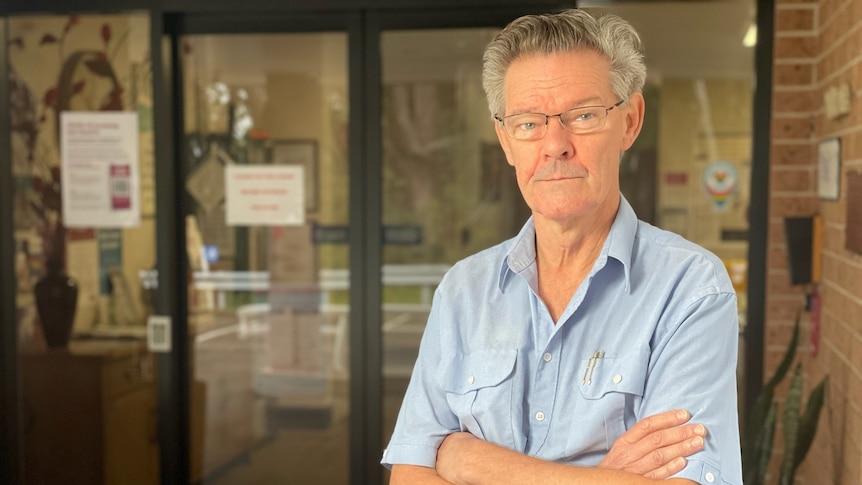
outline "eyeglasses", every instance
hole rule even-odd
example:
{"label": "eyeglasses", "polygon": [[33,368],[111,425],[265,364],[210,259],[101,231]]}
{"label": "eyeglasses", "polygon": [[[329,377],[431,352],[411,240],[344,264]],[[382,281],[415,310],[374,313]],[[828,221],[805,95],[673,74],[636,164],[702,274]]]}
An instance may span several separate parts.
{"label": "eyeglasses", "polygon": [[540,139],[545,135],[550,118],[558,117],[561,124],[567,131],[573,134],[585,134],[601,129],[604,125],[609,112],[622,104],[625,100],[621,100],[609,107],[599,106],[592,106],[573,108],[558,114],[551,115],[540,113],[520,113],[502,117],[495,115],[494,118],[499,121],[506,131],[509,137],[518,140],[531,141]]}

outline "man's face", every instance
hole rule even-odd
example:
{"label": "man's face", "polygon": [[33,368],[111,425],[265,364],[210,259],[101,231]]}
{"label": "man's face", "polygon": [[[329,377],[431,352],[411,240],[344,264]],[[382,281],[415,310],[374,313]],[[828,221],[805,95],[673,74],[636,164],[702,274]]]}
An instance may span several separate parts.
{"label": "man's face", "polygon": [[[536,216],[564,223],[574,223],[583,218],[602,214],[602,209],[615,211],[619,195],[619,154],[631,146],[639,132],[643,116],[643,98],[639,93],[631,96],[627,102],[609,112],[603,127],[596,131],[584,134],[573,134],[564,129],[557,117],[550,118],[544,138],[532,141],[511,139],[497,122],[496,130],[509,164],[515,168],[518,185],[526,202]],[[505,112],[501,116],[527,112],[553,114],[584,106],[611,106],[619,101],[611,89],[608,60],[592,50],[544,55],[532,55],[519,58],[510,65],[505,78]]]}

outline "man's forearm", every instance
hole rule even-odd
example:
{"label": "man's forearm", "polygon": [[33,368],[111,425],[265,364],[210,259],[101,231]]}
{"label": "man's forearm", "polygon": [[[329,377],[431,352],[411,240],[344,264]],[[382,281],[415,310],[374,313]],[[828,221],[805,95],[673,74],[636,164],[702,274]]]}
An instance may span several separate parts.
{"label": "man's forearm", "polygon": [[393,465],[389,483],[392,485],[452,485],[451,483],[443,479],[437,474],[435,469],[420,466],[410,465]]}
{"label": "man's forearm", "polygon": [[447,444],[456,448],[445,451],[443,461],[438,454],[438,473],[455,485],[518,485],[526,483],[546,485],[593,485],[597,483],[612,485],[654,485],[660,482],[665,485],[696,485],[691,480],[683,479],[653,480],[627,472],[600,468],[571,466],[541,460],[480,440],[474,439],[469,441],[453,442]]}

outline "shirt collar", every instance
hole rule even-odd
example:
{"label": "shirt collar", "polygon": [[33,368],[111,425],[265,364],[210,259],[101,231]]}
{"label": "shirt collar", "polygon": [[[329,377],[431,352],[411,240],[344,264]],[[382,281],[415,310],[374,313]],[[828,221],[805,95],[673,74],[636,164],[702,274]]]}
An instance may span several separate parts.
{"label": "shirt collar", "polygon": [[[616,216],[598,259],[605,260],[609,257],[617,260],[623,265],[626,291],[629,291],[631,274],[630,270],[635,238],[637,232],[638,220],[634,210],[621,193],[620,196],[620,205]],[[510,273],[519,273],[535,263],[535,225],[531,216],[524,225],[518,235],[513,238],[506,254],[501,263],[498,286],[503,293],[505,283]],[[605,265],[604,261],[595,268],[599,269]]]}

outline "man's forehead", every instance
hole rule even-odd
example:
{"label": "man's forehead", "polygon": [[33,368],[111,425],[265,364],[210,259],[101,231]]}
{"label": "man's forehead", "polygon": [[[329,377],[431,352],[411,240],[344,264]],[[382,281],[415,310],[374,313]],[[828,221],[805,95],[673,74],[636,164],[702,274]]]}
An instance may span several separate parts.
{"label": "man's forehead", "polygon": [[604,56],[594,51],[578,51],[547,54],[541,53],[521,56],[511,63],[504,78],[504,98],[506,106],[521,111],[527,109],[535,109],[542,105],[557,102],[562,103],[569,107],[593,105],[606,101],[604,98],[613,95],[610,76],[610,64]]}

